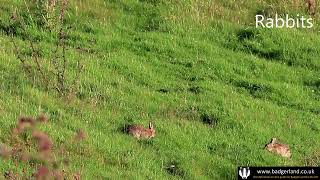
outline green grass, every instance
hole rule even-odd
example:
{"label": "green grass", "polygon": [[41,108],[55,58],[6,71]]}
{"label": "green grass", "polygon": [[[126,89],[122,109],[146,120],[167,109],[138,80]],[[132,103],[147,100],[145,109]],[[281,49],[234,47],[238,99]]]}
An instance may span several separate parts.
{"label": "green grass", "polygon": [[[1,0],[0,36],[0,142],[9,143],[7,139],[13,126],[20,115],[34,116],[42,112],[50,116],[49,125],[43,128],[51,135],[57,146],[64,144],[70,156],[71,163],[68,172],[80,171],[84,179],[236,179],[236,166],[299,166],[310,165],[319,166],[320,136],[320,55],[319,37],[316,26],[313,30],[275,30],[257,29],[253,27],[254,13],[271,5],[274,12],[304,12],[301,7],[295,7],[282,1],[265,1],[261,4],[254,0],[228,1],[202,1],[120,0],[90,0],[72,1],[68,16],[68,57],[73,63],[80,58],[85,66],[85,71],[81,76],[82,82],[76,97],[71,99],[61,98],[52,90],[47,91],[38,86],[33,86],[25,75],[16,57],[9,37],[5,35],[4,28],[11,11],[20,4],[19,0],[13,1]],[[121,132],[121,127],[127,123],[137,123],[147,125],[149,121],[155,122],[157,137],[149,141],[139,141]],[[293,155],[291,159],[286,159],[263,150],[264,146],[274,136],[290,146]],[[29,32],[29,36],[38,40],[45,58],[54,46],[54,40],[49,33]],[[79,128],[87,132],[88,138],[80,145],[69,144],[69,139]],[[11,162],[0,159],[0,174],[11,169],[20,172],[23,166],[17,167]],[[170,174],[165,168],[174,162],[178,168],[176,175]],[[210,118],[217,123],[212,128],[203,122],[204,115]],[[25,43],[19,35],[14,39],[21,44]]]}

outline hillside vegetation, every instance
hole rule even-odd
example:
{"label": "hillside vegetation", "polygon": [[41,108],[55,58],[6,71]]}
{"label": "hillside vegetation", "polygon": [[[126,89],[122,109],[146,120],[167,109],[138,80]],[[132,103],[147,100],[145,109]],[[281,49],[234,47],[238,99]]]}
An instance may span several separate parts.
{"label": "hillside vegetation", "polygon": [[[16,55],[16,51],[8,32],[13,11],[24,11],[24,2],[20,0],[0,0],[0,143],[10,145],[14,143],[8,138],[20,115],[33,116],[44,113],[50,117],[48,124],[42,128],[52,137],[56,148],[63,145],[70,160],[66,173],[79,172],[83,179],[236,179],[236,166],[320,166],[320,38],[317,25],[311,29],[258,29],[254,27],[255,13],[262,12],[272,15],[276,13],[306,14],[303,1],[267,0],[184,0],[71,0],[66,16],[66,54],[69,61],[68,76],[76,76],[76,65],[79,59],[84,67],[80,77],[80,84],[73,96],[61,96],[53,89],[47,89],[26,75]],[[56,43],[52,33],[31,28],[27,33],[17,32],[12,38],[18,45],[26,58],[30,55],[25,47],[30,39],[40,50],[41,58],[45,60],[51,56]],[[150,120],[155,124],[156,138],[149,140],[139,141],[121,131],[126,124],[142,124],[146,126]],[[264,146],[273,136],[290,146],[293,158],[287,159],[265,151]],[[22,169],[31,167],[21,164],[17,165],[11,161],[0,159],[0,176],[9,170],[22,174]],[[75,145],[69,142],[69,137],[80,129],[86,132],[87,138],[80,144]]]}

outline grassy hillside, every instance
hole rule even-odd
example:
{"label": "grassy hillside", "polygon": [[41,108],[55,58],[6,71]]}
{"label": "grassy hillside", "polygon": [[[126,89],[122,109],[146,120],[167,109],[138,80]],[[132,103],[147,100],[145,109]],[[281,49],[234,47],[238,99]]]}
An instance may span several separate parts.
{"label": "grassy hillside", "polygon": [[[53,89],[47,90],[40,85],[33,84],[31,79],[27,77],[15,55],[15,48],[6,32],[12,12],[17,8],[22,12],[23,0],[0,0],[0,136],[0,143],[10,144],[10,130],[16,123],[17,118],[22,115],[33,116],[44,113],[50,117],[48,125],[42,128],[54,139],[55,148],[64,145],[71,162],[66,172],[80,172],[84,179],[236,179],[236,166],[289,166],[320,165],[320,38],[317,27],[308,30],[286,29],[255,29],[254,24],[254,17],[257,12],[280,13],[305,13],[303,6],[296,1],[291,2],[267,0],[262,1],[248,0],[227,1],[191,0],[181,1],[167,0],[71,0],[67,15],[67,55],[70,62],[70,76],[75,76],[75,65],[79,58],[84,65],[80,86],[75,97],[60,97]],[[18,34],[12,38],[22,47],[27,43],[26,39],[36,40],[36,46],[40,47],[43,60],[51,56],[51,50],[56,46],[51,33],[30,30],[27,34]],[[126,123],[146,124],[150,121],[154,122],[157,135],[153,140],[138,141],[120,130]],[[274,136],[290,146],[293,155],[290,160],[265,151],[264,146]],[[10,169],[21,174],[25,166],[21,164],[17,166],[12,162],[0,159],[0,176]],[[79,129],[85,131],[88,137],[83,143],[75,145],[69,142],[69,138]],[[175,165],[176,169],[167,169],[171,165]]]}

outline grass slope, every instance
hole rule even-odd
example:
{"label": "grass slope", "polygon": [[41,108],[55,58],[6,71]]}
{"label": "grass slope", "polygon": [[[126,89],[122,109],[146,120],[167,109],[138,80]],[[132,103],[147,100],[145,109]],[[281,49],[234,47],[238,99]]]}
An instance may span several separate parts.
{"label": "grass slope", "polygon": [[[4,28],[13,9],[22,3],[18,0],[14,1],[0,0],[1,26],[0,45],[0,142],[7,143],[10,131],[19,115],[36,115],[43,111],[50,116],[50,123],[45,129],[53,138],[57,146],[65,144],[71,160],[70,171],[80,171],[85,179],[235,179],[236,166],[287,166],[320,165],[320,71],[320,66],[320,37],[315,30],[272,30],[251,28],[255,13],[272,4],[271,12],[301,12],[302,7],[282,1],[256,1],[252,0],[226,1],[200,1],[114,0],[90,0],[72,1],[68,16],[68,22],[71,28],[68,37],[68,57],[74,62],[81,57],[85,65],[85,71],[82,75],[82,83],[76,98],[69,100],[58,97],[54,91],[46,91],[37,86],[33,86],[25,76],[15,55],[9,36],[5,35]],[[154,121],[157,132],[156,138],[150,141],[138,141],[118,130],[127,122],[146,124],[150,121]],[[291,159],[285,159],[267,152],[263,148],[272,136],[290,145],[293,155]],[[45,55],[55,44],[48,34],[30,32],[29,36],[41,39],[40,44]],[[88,135],[88,139],[79,146],[68,144],[68,138],[79,129],[83,129]],[[0,160],[0,174],[9,169],[21,170],[23,166],[15,167],[12,162]],[[173,172],[165,169],[174,162],[178,169]],[[15,40],[23,44],[22,37],[16,36]],[[206,122],[214,124],[209,127]]]}

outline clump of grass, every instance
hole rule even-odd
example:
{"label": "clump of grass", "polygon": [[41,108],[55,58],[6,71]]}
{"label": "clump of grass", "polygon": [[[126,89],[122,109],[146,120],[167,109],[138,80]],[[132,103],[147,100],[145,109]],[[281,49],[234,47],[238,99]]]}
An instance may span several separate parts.
{"label": "clump of grass", "polygon": [[314,152],[307,156],[303,159],[305,167],[306,166],[311,166],[316,167],[320,165],[320,151],[314,151]]}
{"label": "clump of grass", "polygon": [[175,161],[171,161],[173,162],[169,162],[167,166],[166,165],[165,169],[169,174],[173,176],[177,176],[183,178],[185,175],[185,173],[182,168],[181,168],[179,163]]}
{"label": "clump of grass", "polygon": [[202,122],[210,127],[216,127],[218,124],[220,120],[219,119],[217,116],[212,115],[205,113],[203,113],[200,118],[201,118],[201,120]]}

